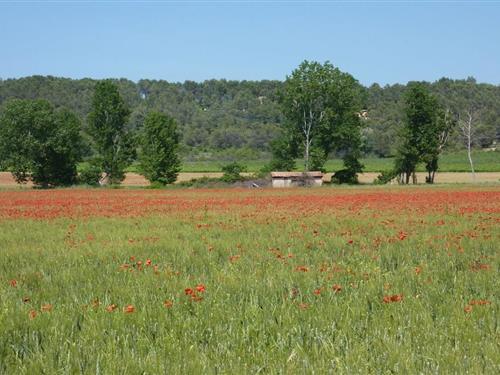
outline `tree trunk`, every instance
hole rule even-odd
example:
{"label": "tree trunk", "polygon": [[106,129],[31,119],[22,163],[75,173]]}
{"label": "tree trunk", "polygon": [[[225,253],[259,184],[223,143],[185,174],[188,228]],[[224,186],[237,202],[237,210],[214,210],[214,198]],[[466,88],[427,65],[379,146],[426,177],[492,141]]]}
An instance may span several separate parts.
{"label": "tree trunk", "polygon": [[471,173],[473,182],[477,181],[476,180],[474,167],[473,162],[471,155],[471,141],[469,136],[468,141],[468,150],[467,150],[469,162],[471,167]]}
{"label": "tree trunk", "polygon": [[305,150],[304,160],[305,164],[305,170],[306,172],[309,171],[309,160],[310,146],[309,135],[310,134],[306,133]]}
{"label": "tree trunk", "polygon": [[466,124],[464,126],[463,130],[467,140],[467,152],[469,161],[471,168],[471,173],[473,182],[475,182],[476,181],[474,168],[471,154],[472,140],[473,113],[471,109],[468,113],[468,120]]}

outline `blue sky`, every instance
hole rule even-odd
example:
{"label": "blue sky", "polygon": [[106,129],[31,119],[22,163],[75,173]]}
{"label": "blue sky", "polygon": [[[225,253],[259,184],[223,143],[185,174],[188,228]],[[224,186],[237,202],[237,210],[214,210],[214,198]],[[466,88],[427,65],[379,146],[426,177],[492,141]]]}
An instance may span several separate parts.
{"label": "blue sky", "polygon": [[154,1],[7,2],[0,0],[0,77],[4,79],[39,74],[76,78],[89,77],[93,78],[164,79],[169,81],[202,80],[216,78],[257,80],[264,79],[284,79],[303,59],[323,61],[328,60],[341,69],[350,73],[366,85],[376,82],[381,84],[404,83],[410,80],[435,80],[443,76],[454,78],[476,77],[478,81],[500,84],[500,1],[370,1],[344,2],[334,1],[198,1],[188,2]]}

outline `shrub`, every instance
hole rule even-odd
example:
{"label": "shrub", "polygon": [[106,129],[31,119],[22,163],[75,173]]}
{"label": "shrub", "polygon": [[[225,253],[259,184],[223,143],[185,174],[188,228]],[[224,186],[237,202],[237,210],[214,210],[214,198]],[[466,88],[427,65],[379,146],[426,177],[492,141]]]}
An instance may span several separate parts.
{"label": "shrub", "polygon": [[394,169],[392,170],[386,171],[382,171],[377,177],[374,181],[374,184],[380,185],[389,183],[392,180],[397,177],[398,174],[396,170]]}
{"label": "shrub", "polygon": [[358,182],[357,173],[349,169],[343,169],[334,173],[332,177],[332,183],[341,184],[358,184]]}
{"label": "shrub", "polygon": [[239,181],[240,181],[244,178],[240,174],[247,171],[246,167],[236,162],[233,162],[222,167],[222,170],[224,173],[221,179],[223,182],[232,183]]}
{"label": "shrub", "polygon": [[100,168],[97,166],[92,164],[83,168],[79,174],[78,179],[79,184],[82,184],[91,186],[95,186],[99,185],[100,179],[101,181],[102,172]]}

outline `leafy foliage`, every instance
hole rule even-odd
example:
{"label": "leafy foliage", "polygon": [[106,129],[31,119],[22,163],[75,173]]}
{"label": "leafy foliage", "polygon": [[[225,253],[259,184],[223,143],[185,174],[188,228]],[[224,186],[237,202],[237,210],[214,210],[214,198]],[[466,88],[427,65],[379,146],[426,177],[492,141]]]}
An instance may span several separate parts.
{"label": "leafy foliage", "polygon": [[[283,117],[280,110],[279,93],[284,87],[284,83],[279,81],[243,81],[209,80],[202,82],[187,81],[183,83],[168,82],[160,80],[141,80],[137,83],[124,79],[112,80],[131,113],[125,124],[127,131],[140,128],[148,112],[157,111],[167,113],[177,121],[180,138],[180,152],[187,161],[201,158],[216,158],[233,159],[236,153],[243,155],[252,154],[251,158],[257,159],[269,156],[272,141],[282,137]],[[477,114],[477,130],[472,144],[475,148],[494,147],[500,138],[500,86],[476,82],[473,78],[454,80],[444,78],[425,85],[445,110],[449,110],[453,117],[459,114],[462,119],[468,109],[473,109]],[[365,155],[390,157],[395,156],[398,144],[394,141],[403,125],[404,117],[404,97],[407,87],[400,84],[382,86],[374,84],[362,90],[362,109],[367,109],[367,116],[362,121],[361,152]],[[0,80],[0,104],[12,98],[27,99],[46,99],[57,108],[66,107],[76,114],[82,120],[86,119],[92,108],[92,100],[96,81],[91,79],[74,80],[65,78],[33,76],[16,79]],[[465,142],[457,131],[451,133],[446,148],[450,150],[462,150]],[[85,151],[87,158],[98,152],[94,149]],[[342,157],[343,153],[333,150],[334,155]]]}
{"label": "leafy foliage", "polygon": [[176,121],[171,117],[158,112],[154,112],[147,115],[139,138],[140,151],[139,154],[139,168],[141,172],[149,181],[163,185],[172,183],[176,181],[177,175],[180,170],[180,161],[178,155],[179,136],[177,132],[177,128]]}
{"label": "leafy foliage", "polygon": [[297,139],[289,136],[284,136],[275,140],[271,144],[272,154],[272,158],[269,164],[264,167],[263,170],[265,172],[278,171],[291,171],[295,169],[296,164],[295,159],[298,155]]}
{"label": "leafy foliage", "polygon": [[92,137],[98,156],[96,160],[111,184],[115,184],[121,182],[124,178],[124,169],[129,165],[133,158],[135,150],[132,137],[125,127],[130,112],[118,91],[118,87],[109,80],[105,80],[97,83],[92,101],[92,109],[88,116],[88,126],[87,131]]}
{"label": "leafy foliage", "polygon": [[233,183],[239,181],[240,181],[244,178],[240,174],[247,171],[247,168],[241,164],[236,162],[235,162],[222,166],[223,175],[221,178],[222,181],[229,183]]}
{"label": "leafy foliage", "polygon": [[444,140],[441,133],[449,131],[452,123],[447,118],[436,97],[430,93],[427,87],[421,83],[415,82],[409,84],[405,99],[406,103],[405,110],[405,114],[406,118],[401,132],[402,142],[399,148],[395,164],[395,169],[401,176],[401,182],[409,183],[410,177],[414,176],[417,165],[421,162],[425,163],[428,173],[427,182],[433,182],[434,178],[434,174],[438,167],[438,159]]}
{"label": "leafy foliage", "polygon": [[360,171],[362,165],[351,162],[360,156],[359,149],[361,145],[360,122],[358,114],[361,108],[362,90],[360,85],[351,75],[342,72],[328,62],[323,64],[305,61],[286,79],[281,100],[282,109],[285,119],[284,126],[289,137],[301,140],[296,144],[304,154],[305,170],[316,169],[322,169],[329,153],[335,150],[344,153],[345,167],[354,175]]}
{"label": "leafy foliage", "polygon": [[79,132],[81,125],[77,116],[65,109],[55,110],[51,104],[44,100],[25,100],[13,99],[4,105],[0,118],[0,158],[2,167],[8,168],[18,183],[25,183],[31,180],[36,185],[43,187],[70,185],[76,182],[76,164],[81,158],[82,142]]}
{"label": "leafy foliage", "polygon": [[101,179],[102,173],[101,169],[96,165],[92,163],[91,163],[87,165],[80,171],[80,172],[78,176],[78,182],[81,184],[92,186],[98,186]]}

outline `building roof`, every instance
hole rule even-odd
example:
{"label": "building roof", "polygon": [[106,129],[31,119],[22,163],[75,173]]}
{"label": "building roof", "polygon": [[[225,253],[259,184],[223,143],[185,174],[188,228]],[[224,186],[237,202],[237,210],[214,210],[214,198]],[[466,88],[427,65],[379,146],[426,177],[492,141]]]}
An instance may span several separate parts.
{"label": "building roof", "polygon": [[271,177],[274,178],[292,178],[294,177],[299,178],[303,178],[307,177],[312,178],[322,178],[324,174],[320,171],[310,171],[308,172],[271,172]]}

